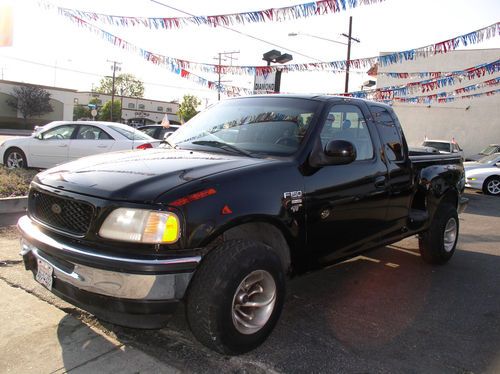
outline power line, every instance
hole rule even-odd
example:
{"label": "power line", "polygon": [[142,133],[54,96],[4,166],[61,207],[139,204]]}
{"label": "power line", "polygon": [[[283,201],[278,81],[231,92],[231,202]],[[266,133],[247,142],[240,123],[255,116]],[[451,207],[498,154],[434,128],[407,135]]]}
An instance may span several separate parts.
{"label": "power line", "polygon": [[[0,55],[0,57],[13,60],[35,65],[50,68],[57,68],[57,69],[75,73],[92,76],[101,78],[105,76],[101,74],[94,73],[73,69],[37,62],[20,58],[12,57],[10,56]],[[151,82],[143,81],[144,84],[155,86],[170,88],[186,90],[186,89],[207,92],[213,92],[209,89],[197,88],[189,88],[178,86],[163,84],[155,82]],[[7,69],[6,66],[2,68]]]}
{"label": "power line", "polygon": [[[239,34],[275,47],[289,51],[301,56],[320,62],[321,60],[304,54],[300,52],[291,49],[277,44],[260,38],[240,31],[226,26],[219,26],[225,29]],[[196,17],[196,15],[190,13],[179,9],[175,7],[168,5],[156,0],[149,0],[152,2],[163,6],[178,12],[188,15],[192,17]]]}

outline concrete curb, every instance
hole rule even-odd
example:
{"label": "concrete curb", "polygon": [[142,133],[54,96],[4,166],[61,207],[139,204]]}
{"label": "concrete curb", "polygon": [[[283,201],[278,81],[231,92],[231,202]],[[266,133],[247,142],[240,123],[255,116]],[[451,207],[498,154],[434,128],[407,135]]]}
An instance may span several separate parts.
{"label": "concrete curb", "polygon": [[20,197],[0,198],[0,214],[18,213],[22,213],[26,211],[28,204],[28,196],[22,196]]}

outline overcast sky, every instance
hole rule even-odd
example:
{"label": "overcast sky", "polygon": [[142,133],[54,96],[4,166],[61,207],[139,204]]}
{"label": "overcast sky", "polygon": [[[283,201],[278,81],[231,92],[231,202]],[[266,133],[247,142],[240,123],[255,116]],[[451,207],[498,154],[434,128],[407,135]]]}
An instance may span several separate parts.
{"label": "overcast sky", "polygon": [[[262,54],[271,49],[292,53],[295,63],[342,60],[346,58],[346,46],[304,36],[289,37],[289,32],[301,32],[342,41],[341,33],[347,33],[349,16],[353,15],[353,35],[362,42],[353,44],[351,58],[358,58],[376,56],[381,52],[407,50],[449,39],[500,21],[500,0],[387,0],[382,3],[357,8],[351,11],[287,22],[231,26],[237,30],[275,44],[268,44],[229,30],[204,26],[191,26],[176,30],[152,30],[141,28],[112,27],[104,24],[95,24],[107,31],[147,50],[167,56],[214,64],[218,52],[239,51],[237,65],[264,65]],[[164,100],[178,99],[187,92],[212,101],[217,97],[216,93],[179,77],[163,68],[159,68],[133,54],[119,50],[92,33],[79,28],[65,17],[42,9],[35,0],[11,0],[14,10],[14,46],[0,48],[0,75],[3,79],[85,90],[90,90],[103,76],[112,74],[108,60],[122,61],[122,72],[133,74],[146,83],[146,98]],[[186,15],[149,0],[122,1],[118,0],[54,0],[50,2],[65,7],[123,16],[175,17]],[[306,1],[276,0],[233,1],[215,0],[164,0],[163,3],[195,15],[215,15],[295,5]],[[281,91],[335,93],[343,91],[344,74],[306,72],[283,74]],[[223,80],[232,80],[230,84],[250,87],[253,77],[247,76],[238,77],[228,76]],[[357,90],[368,77],[364,74],[351,74],[350,90]],[[500,48],[500,36],[488,41],[471,48]],[[196,73],[212,81],[216,77],[201,73]],[[74,70],[82,73],[69,72],[65,69]],[[21,60],[31,61],[38,64],[22,62]]]}

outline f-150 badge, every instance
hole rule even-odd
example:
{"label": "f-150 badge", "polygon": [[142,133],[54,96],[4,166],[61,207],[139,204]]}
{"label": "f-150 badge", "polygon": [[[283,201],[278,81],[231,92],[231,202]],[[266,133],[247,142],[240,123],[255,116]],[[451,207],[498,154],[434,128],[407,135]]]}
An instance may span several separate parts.
{"label": "f-150 badge", "polygon": [[290,208],[293,213],[297,212],[302,205],[303,201],[302,197],[304,192],[300,191],[292,191],[290,192],[284,192],[283,196],[284,198],[284,203],[285,207]]}

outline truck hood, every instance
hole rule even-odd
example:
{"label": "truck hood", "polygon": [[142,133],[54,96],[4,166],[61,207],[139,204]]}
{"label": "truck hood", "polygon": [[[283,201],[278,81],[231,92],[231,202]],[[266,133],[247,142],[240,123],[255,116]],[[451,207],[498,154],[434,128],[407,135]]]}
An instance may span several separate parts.
{"label": "truck hood", "polygon": [[160,195],[174,188],[191,181],[231,169],[244,167],[255,164],[272,162],[271,160],[186,150],[162,149],[126,151],[110,153],[87,157],[49,169],[37,175],[35,182],[55,188],[111,200],[123,200],[139,202],[152,202]]}

